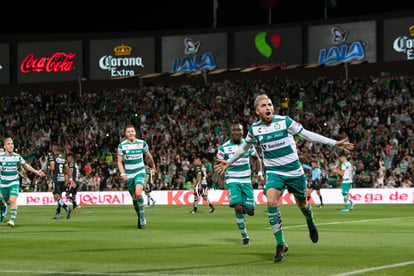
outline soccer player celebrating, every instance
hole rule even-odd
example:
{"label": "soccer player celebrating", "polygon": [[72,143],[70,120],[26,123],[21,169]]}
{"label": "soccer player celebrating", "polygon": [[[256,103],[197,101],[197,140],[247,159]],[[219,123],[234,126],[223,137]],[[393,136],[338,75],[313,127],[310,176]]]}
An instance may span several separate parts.
{"label": "soccer player celebrating", "polygon": [[[250,216],[254,216],[255,205],[253,187],[251,181],[251,177],[250,156],[255,160],[255,167],[260,181],[263,181],[262,172],[262,162],[257,153],[254,145],[250,145],[250,147],[244,156],[230,166],[226,171],[224,179],[225,183],[225,187],[228,191],[229,198],[230,200],[229,207],[234,208],[235,213],[236,223],[242,236],[243,244],[248,246],[250,243],[250,239],[247,232],[246,226],[246,222],[244,214],[246,213]],[[231,127],[230,139],[220,146],[217,153],[217,160],[228,160],[245,141],[242,137],[243,135],[243,126],[240,124],[233,124]],[[220,174],[217,174],[217,179],[221,188],[223,188],[223,179]]]}
{"label": "soccer player celebrating", "polygon": [[250,127],[244,143],[239,147],[234,155],[229,160],[218,160],[215,169],[217,173],[222,174],[233,164],[245,154],[253,143],[258,143],[261,147],[263,151],[263,158],[266,174],[266,188],[268,219],[277,244],[276,251],[273,261],[278,262],[282,260],[284,254],[289,249],[285,241],[282,226],[282,221],[278,203],[285,187],[294,195],[297,205],[306,219],[311,241],[315,243],[319,240],[318,232],[313,217],[312,209],[306,197],[306,179],[303,168],[299,160],[294,136],[298,135],[307,140],[333,146],[348,151],[354,148],[354,144],[347,142],[347,138],[339,141],[334,140],[305,129],[298,123],[287,116],[274,115],[274,108],[271,100],[267,95],[261,94],[255,98],[254,106],[256,113],[260,119],[258,122],[253,123]]}
{"label": "soccer player celebrating", "polygon": [[155,164],[148,145],[144,140],[136,138],[136,131],[134,125],[127,125],[125,131],[126,140],[121,142],[118,147],[118,155],[117,159],[120,175],[126,182],[127,187],[132,199],[134,208],[138,218],[138,228],[141,228],[146,225],[146,222],[144,210],[144,199],[142,195],[144,188],[146,176],[146,171],[144,161],[144,157],[154,173],[156,170]]}
{"label": "soccer player celebrating", "polygon": [[1,216],[1,223],[4,219],[5,213],[3,214],[4,202],[10,203],[10,219],[7,223],[9,226],[14,227],[17,214],[17,199],[19,191],[19,183],[18,166],[22,166],[26,170],[30,171],[42,177],[45,175],[43,171],[34,169],[31,165],[27,164],[23,158],[18,154],[14,152],[14,144],[12,138],[6,138],[4,141],[4,147],[5,151],[0,154],[0,168],[1,166],[0,175],[0,205],[2,209]]}

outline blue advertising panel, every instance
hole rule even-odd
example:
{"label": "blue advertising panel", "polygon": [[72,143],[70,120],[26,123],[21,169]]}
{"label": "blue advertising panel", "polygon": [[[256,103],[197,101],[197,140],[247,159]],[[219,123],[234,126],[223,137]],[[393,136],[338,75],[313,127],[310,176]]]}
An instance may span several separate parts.
{"label": "blue advertising panel", "polygon": [[166,36],[162,37],[162,72],[189,72],[203,70],[211,71],[217,69],[227,69],[227,33],[217,33],[215,34],[199,34],[179,36]]}
{"label": "blue advertising panel", "polygon": [[367,61],[374,64],[377,60],[377,49],[376,26],[376,21],[364,21],[362,22],[346,23],[330,25],[324,25],[310,26],[308,29],[308,63],[328,64],[338,62]]}

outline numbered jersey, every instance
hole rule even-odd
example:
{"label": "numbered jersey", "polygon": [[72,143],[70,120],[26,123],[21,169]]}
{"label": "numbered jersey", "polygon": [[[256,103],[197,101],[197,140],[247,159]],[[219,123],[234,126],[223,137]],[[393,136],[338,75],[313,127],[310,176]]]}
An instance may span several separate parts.
{"label": "numbered jersey", "polygon": [[195,167],[194,172],[195,170],[195,174],[197,177],[200,173],[201,175],[201,183],[197,183],[202,185],[205,186],[207,185],[206,173],[207,175],[206,171],[206,167],[203,165],[199,165]]}
{"label": "numbered jersey", "polygon": [[345,172],[344,173],[342,180],[342,183],[352,183],[353,172],[352,171],[352,164],[348,161],[347,161],[341,164],[341,170]]}
{"label": "numbered jersey", "polygon": [[63,155],[59,154],[51,154],[53,155],[49,155],[49,162],[50,164],[54,163],[54,170],[51,172],[53,181],[56,182],[64,182],[65,180],[65,172],[66,168],[68,165],[68,163],[66,159]]}

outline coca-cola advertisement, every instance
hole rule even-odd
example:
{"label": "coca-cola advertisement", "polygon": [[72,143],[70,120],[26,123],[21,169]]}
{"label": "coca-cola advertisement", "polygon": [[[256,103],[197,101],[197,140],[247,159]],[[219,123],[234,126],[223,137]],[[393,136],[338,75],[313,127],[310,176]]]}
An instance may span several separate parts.
{"label": "coca-cola advertisement", "polygon": [[21,43],[18,44],[17,65],[17,79],[19,83],[57,82],[60,81],[77,81],[79,77],[83,77],[82,62],[82,41],[58,41],[56,42],[43,42]]}

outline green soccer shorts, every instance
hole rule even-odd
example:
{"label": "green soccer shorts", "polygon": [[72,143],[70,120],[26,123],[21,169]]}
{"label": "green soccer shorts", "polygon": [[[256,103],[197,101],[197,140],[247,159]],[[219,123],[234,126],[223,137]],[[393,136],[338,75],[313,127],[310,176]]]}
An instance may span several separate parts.
{"label": "green soccer shorts", "polygon": [[239,203],[243,203],[247,209],[255,209],[254,194],[253,187],[250,181],[246,183],[236,182],[232,179],[226,179],[226,189],[227,189],[230,202],[229,201],[229,206],[232,207]]}
{"label": "green soccer shorts", "polygon": [[134,177],[133,178],[129,178],[126,182],[127,187],[130,194],[135,194],[135,190],[137,185],[142,185],[144,188],[145,183],[146,173],[141,173],[139,174],[138,174]]}
{"label": "green soccer shorts", "polygon": [[286,187],[289,193],[292,193],[295,197],[296,200],[306,200],[306,191],[307,189],[306,178],[304,174],[300,176],[284,176],[272,173],[267,173],[266,176],[267,181],[266,182],[266,190],[270,188],[274,188],[282,191],[283,192]]}
{"label": "green soccer shorts", "polygon": [[0,188],[0,191],[3,196],[3,198],[6,202],[7,201],[10,199],[10,196],[16,196],[17,198],[19,191],[19,184],[14,184],[7,187],[4,187]]}

